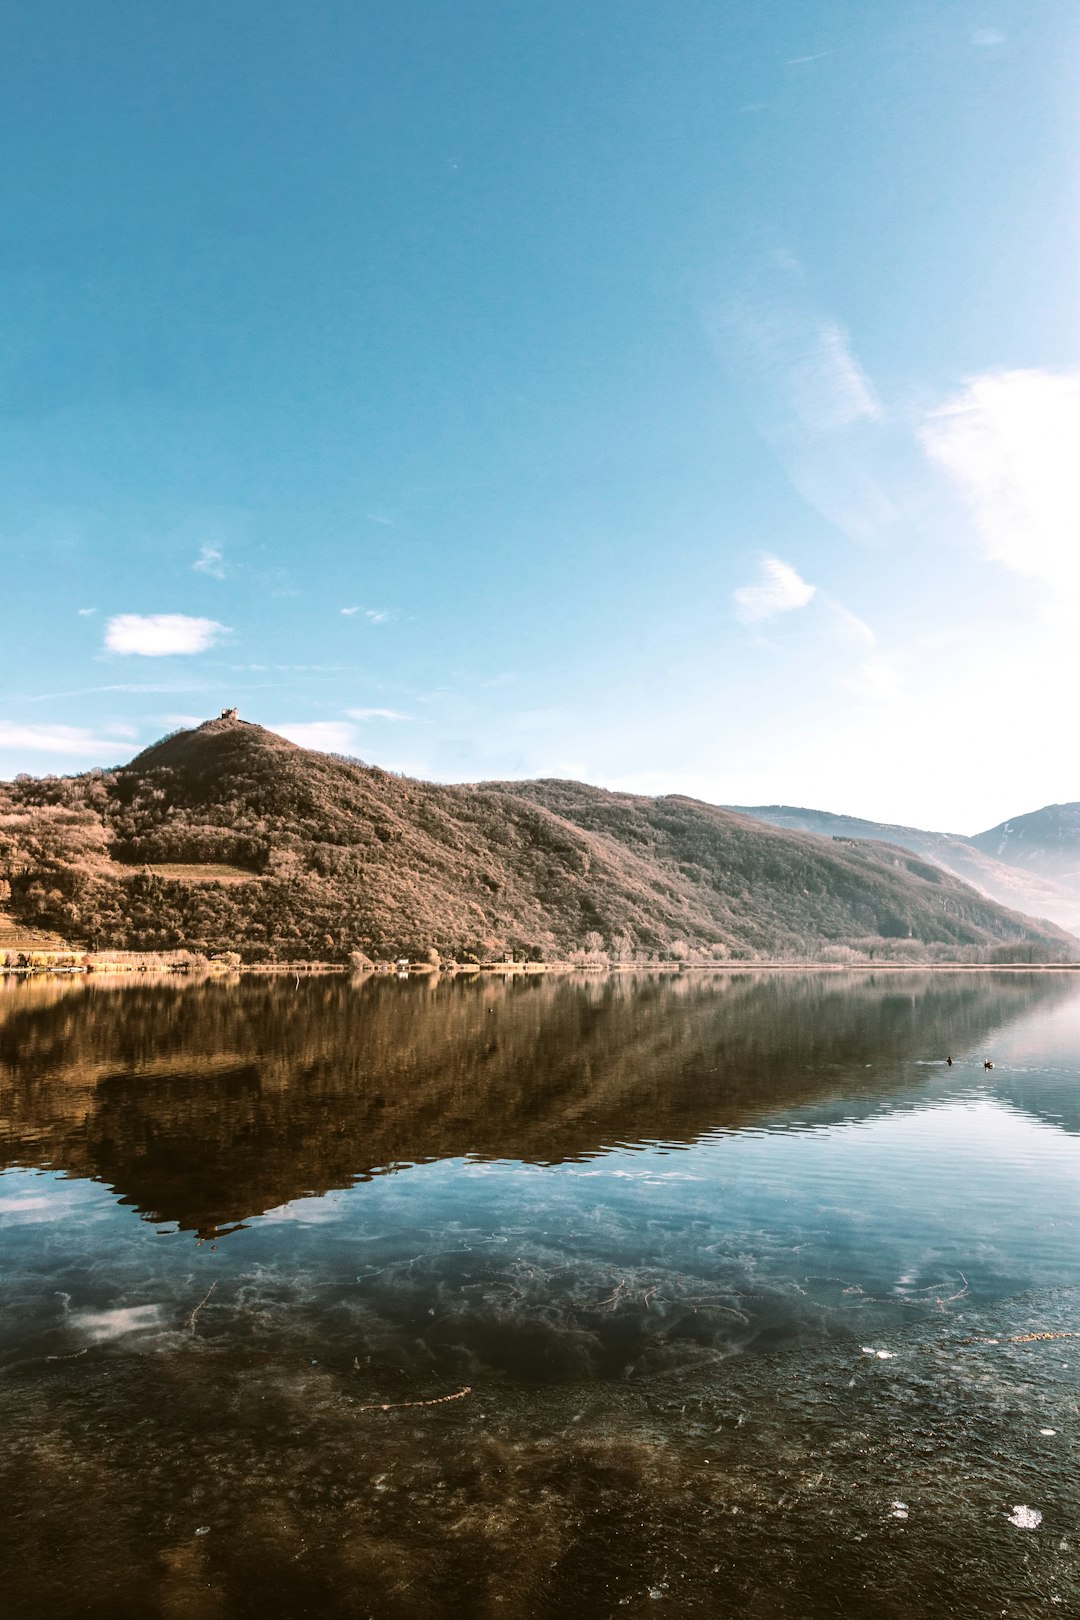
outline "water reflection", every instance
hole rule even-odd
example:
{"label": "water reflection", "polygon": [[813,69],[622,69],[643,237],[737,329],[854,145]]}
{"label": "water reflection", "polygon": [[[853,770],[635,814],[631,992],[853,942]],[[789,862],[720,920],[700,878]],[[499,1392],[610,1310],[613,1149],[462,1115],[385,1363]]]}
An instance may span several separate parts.
{"label": "water reflection", "polygon": [[[105,1182],[148,1218],[212,1236],[305,1195],[326,1193],[399,1166],[467,1156],[547,1164],[584,1159],[611,1148],[656,1142],[689,1144],[711,1131],[850,1119],[972,1084],[1077,1130],[1080,1110],[1071,1088],[1020,1087],[1014,1074],[981,1072],[981,1056],[1005,1026],[1036,1009],[1066,1004],[1075,995],[1072,981],[1050,976],[747,976],[719,980],[537,979],[511,982],[259,981],[205,985],[14,985],[0,996],[0,1153],[5,1164],[47,1167]],[[948,1051],[959,1060],[946,1077],[937,1068]]]}
{"label": "water reflection", "polygon": [[1055,975],[877,975],[453,983],[27,984],[0,989],[0,1423],[0,1556],[5,1620],[258,1620],[686,1614],[810,1620],[833,1616],[970,1620],[1080,1612],[1074,1541],[1080,1510],[1073,1434],[1080,1395],[1080,986]]}

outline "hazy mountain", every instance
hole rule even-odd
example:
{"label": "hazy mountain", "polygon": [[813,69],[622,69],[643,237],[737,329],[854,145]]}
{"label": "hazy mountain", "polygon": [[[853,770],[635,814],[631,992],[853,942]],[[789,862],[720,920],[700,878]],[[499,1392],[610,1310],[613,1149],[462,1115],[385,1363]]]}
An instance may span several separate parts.
{"label": "hazy mountain", "polygon": [[118,770],[68,778],[24,779],[0,787],[0,877],[18,922],[52,928],[99,947],[239,949],[247,959],[342,959],[355,948],[385,957],[434,947],[444,954],[491,959],[512,951],[551,958],[581,947],[668,955],[683,948],[736,956],[813,955],[828,947],[857,943],[878,954],[916,949],[1074,955],[1078,941],[1053,927],[1007,911],[935,866],[895,847],[864,841],[827,842],[682,797],[644,798],[559,782],[443,786],[408,780],[354,761],[305,750],[258,726],[225,717],[163,739]]}
{"label": "hazy mountain", "polygon": [[1069,887],[1080,894],[1080,803],[1074,802],[1049,806],[1008,820],[969,840],[979,851],[999,862]]}
{"label": "hazy mountain", "polygon": [[[918,853],[968,882],[1002,904],[1030,915],[1047,918],[1071,930],[1080,926],[1080,805],[1051,807],[971,838],[787,805],[730,807],[767,824],[829,837],[850,837],[886,842]],[[1055,849],[1063,857],[1068,846],[1069,824],[1063,816],[1056,846],[1050,821],[1055,811],[1072,813],[1072,867],[1061,857],[1055,866],[1051,857]],[[1029,834],[1013,835],[1012,829],[1025,829],[1026,823],[1035,823]],[[1040,862],[1037,854],[1045,849],[1047,857]]]}
{"label": "hazy mountain", "polygon": [[[616,843],[713,892],[723,892],[732,911],[781,928],[783,916],[813,916],[812,927],[822,939],[839,939],[842,931],[832,931],[846,898],[859,905],[844,887],[857,867],[861,880],[874,887],[883,881],[900,881],[920,910],[921,925],[931,930],[918,938],[941,938],[935,931],[958,904],[968,924],[977,921],[969,908],[973,890],[960,882],[934,892],[945,880],[939,867],[908,858],[902,847],[883,845],[880,840],[833,839],[823,852],[819,838],[794,837],[783,843],[760,844],[751,837],[749,816],[677,795],[653,798],[604,790],[576,782],[544,780],[481,784],[482,791],[513,794],[540,805],[588,833]],[[844,863],[843,868],[815,869],[814,877],[833,884],[829,894],[803,887],[804,861],[825,855]],[[877,921],[883,934],[899,922],[879,911]],[[922,908],[928,905],[939,913],[937,923],[930,923]],[[990,926],[988,912],[977,926]]]}

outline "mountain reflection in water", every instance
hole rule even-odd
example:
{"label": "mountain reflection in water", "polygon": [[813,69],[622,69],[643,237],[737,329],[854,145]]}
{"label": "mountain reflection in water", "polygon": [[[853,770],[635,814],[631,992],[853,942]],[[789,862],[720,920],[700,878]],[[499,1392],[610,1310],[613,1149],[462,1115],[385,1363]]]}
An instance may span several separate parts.
{"label": "mountain reflection in water", "polygon": [[1080,1392],[1080,983],[1065,974],[882,974],[444,980],[0,983],[0,1487],[3,1620],[357,1620],[682,1614],[811,1620],[832,1616],[970,1620],[1080,1612],[1074,1540],[1080,1511],[1074,1432]]}
{"label": "mountain reflection in water", "polygon": [[[887,975],[856,978],[750,975],[719,979],[540,978],[457,983],[430,977],[411,981],[263,980],[204,985],[18,985],[0,995],[0,1155],[6,1165],[39,1165],[103,1181],[150,1219],[210,1235],[298,1198],[330,1191],[401,1166],[463,1156],[552,1164],[646,1143],[690,1144],[708,1132],[784,1126],[793,1118],[842,1119],[919,1101],[931,1080],[911,1060],[978,1053],[1004,1021],[1072,996],[1072,981],[1049,975]],[[1080,1129],[1080,1103],[1072,1093],[1049,1111]],[[1022,1105],[1037,1112],[1041,1101],[1034,1093]],[[1004,1073],[985,1089],[1009,1086]]]}

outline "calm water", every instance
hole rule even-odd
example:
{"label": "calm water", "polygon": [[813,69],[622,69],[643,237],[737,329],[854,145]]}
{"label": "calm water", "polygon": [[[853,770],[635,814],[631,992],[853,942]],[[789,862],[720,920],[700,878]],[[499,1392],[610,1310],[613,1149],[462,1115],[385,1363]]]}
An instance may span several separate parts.
{"label": "calm water", "polygon": [[981,974],[495,981],[275,980],[186,986],[0,982],[0,1492],[0,1613],[5,1620],[487,1616],[726,1615],[774,1620],[1080,1615],[1080,1474],[1080,984],[1069,976]]}

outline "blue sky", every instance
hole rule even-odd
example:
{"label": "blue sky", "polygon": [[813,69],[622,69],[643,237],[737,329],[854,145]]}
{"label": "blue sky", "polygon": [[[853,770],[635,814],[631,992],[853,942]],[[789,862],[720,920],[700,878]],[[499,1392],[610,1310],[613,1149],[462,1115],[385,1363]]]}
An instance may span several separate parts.
{"label": "blue sky", "polygon": [[1080,278],[1077,273],[1080,16],[1074,3],[811,0],[384,3],[9,3],[0,60],[2,357],[0,368],[0,534],[4,547],[0,775],[117,763],[162,733],[228,706],[300,740],[440,781],[552,774],[738,804],[783,801],[969,832],[1080,790],[1069,721],[1080,678]]}

